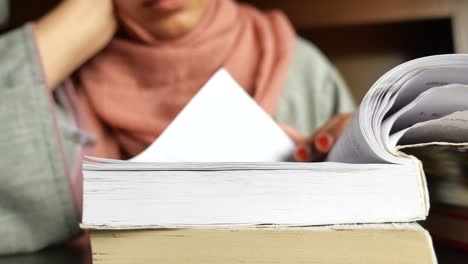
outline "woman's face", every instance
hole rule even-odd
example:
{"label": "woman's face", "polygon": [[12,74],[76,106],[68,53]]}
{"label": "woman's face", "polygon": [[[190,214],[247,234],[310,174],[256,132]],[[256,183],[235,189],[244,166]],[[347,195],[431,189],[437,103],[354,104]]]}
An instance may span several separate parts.
{"label": "woman's face", "polygon": [[136,23],[157,38],[166,39],[171,39],[176,38],[188,32],[199,22],[203,15],[209,0],[114,0],[119,15],[131,20]]}

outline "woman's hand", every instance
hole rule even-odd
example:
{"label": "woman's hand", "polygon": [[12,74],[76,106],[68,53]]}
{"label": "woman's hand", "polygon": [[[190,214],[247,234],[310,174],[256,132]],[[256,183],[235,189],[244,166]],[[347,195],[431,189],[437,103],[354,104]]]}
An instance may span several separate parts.
{"label": "woman's hand", "polygon": [[117,24],[113,9],[113,0],[64,0],[52,11],[36,23],[36,37],[39,52],[43,62],[44,72],[48,87],[51,91],[58,85],[67,78],[84,63],[106,46],[116,32]]}
{"label": "woman's hand", "polygon": [[297,145],[296,150],[294,155],[294,159],[299,162],[313,162],[325,160],[329,152],[342,134],[351,120],[353,114],[349,113],[347,114],[340,114],[335,116],[331,119],[321,128],[315,132],[309,137],[305,138],[297,131],[288,126],[282,125],[282,127]]}

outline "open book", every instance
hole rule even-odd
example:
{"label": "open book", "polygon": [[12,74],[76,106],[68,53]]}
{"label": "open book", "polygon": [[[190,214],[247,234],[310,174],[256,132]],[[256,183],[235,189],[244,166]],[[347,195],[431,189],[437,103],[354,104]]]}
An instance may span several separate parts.
{"label": "open book", "polygon": [[[83,225],[88,227],[133,228],[226,225],[255,225],[259,224],[304,225],[398,222],[404,222],[424,219],[428,212],[428,196],[422,165],[417,159],[401,152],[405,145],[417,146],[431,144],[460,145],[468,141],[468,55],[442,55],[422,58],[405,63],[388,72],[373,85],[357,111],[351,124],[328,157],[328,162],[312,163],[277,162],[291,154],[293,146],[286,136],[260,108],[252,106],[253,102],[232,79],[225,71],[220,71],[207,84],[154,144],[133,161],[120,161],[92,158],[84,164],[84,198]],[[245,133],[244,128],[253,133]]]}

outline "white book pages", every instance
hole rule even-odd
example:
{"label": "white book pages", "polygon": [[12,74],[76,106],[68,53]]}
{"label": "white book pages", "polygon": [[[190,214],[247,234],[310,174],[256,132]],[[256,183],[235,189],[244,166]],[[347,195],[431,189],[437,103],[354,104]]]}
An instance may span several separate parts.
{"label": "white book pages", "polygon": [[[229,231],[265,230],[286,231],[286,230],[293,231],[340,231],[363,230],[401,230],[426,231],[418,222],[392,222],[390,223],[375,223],[363,224],[359,223],[353,224],[318,225],[283,225],[273,224],[251,225],[216,225],[190,226],[191,229],[201,230],[222,231],[222,230]],[[130,226],[126,227],[108,226],[88,226],[80,223],[80,228],[88,230],[101,231],[106,230],[127,231],[148,230],[148,227],[142,226]],[[164,227],[155,227],[154,230],[160,230],[162,231],[172,229],[171,227],[166,228]]]}
{"label": "white book pages", "polygon": [[283,225],[311,225],[365,223],[404,222],[423,219],[427,214],[423,184],[418,166],[416,162],[411,165],[369,164],[364,166],[351,164],[325,163],[302,164],[296,165],[286,163],[272,166],[258,164],[251,169],[245,164],[235,168],[228,166],[224,169],[217,164],[207,165],[187,164],[172,165],[165,171],[163,167],[151,170],[114,171],[84,170],[83,226],[125,227],[155,226],[172,227],[195,226],[278,224]]}
{"label": "white book pages", "polygon": [[[468,85],[451,84],[432,88],[420,94],[418,97],[395,113],[384,120],[381,128],[382,138],[385,144],[390,146],[394,149],[400,137],[412,126],[431,120],[437,119],[451,114],[455,112],[468,110]],[[392,135],[396,133],[396,137]]]}
{"label": "white book pages", "polygon": [[[437,145],[448,144],[446,145],[453,144],[458,146],[463,145],[468,145],[468,111],[460,111],[440,118],[424,122],[418,123],[402,131],[405,131],[399,135],[397,134],[391,135],[391,139],[395,142],[399,142],[400,145],[427,145],[432,143]],[[392,138],[394,137],[400,137],[398,138]]]}
{"label": "white book pages", "polygon": [[[447,57],[443,56],[428,57],[430,58],[439,59],[434,61],[434,65],[424,65],[418,68],[419,72],[418,74],[406,82],[404,84],[399,90],[397,98],[390,111],[392,112],[403,107],[408,104],[416,98],[422,93],[434,87],[438,87],[453,84],[459,84],[468,85],[468,80],[467,76],[468,66],[466,62],[462,62],[454,61],[452,65],[445,63],[443,65],[437,66],[438,63],[443,62],[450,62],[452,56]],[[467,55],[452,55],[458,58],[464,58]]]}
{"label": "white book pages", "polygon": [[[468,84],[468,55],[462,54],[454,55],[441,55],[422,58],[405,63],[393,69],[380,78],[371,88],[361,104],[353,119],[351,124],[332,150],[328,157],[328,161],[354,163],[391,163],[402,164],[408,162],[406,158],[399,154],[395,145],[395,137],[390,138],[389,130],[397,136],[403,136],[405,127],[430,120],[426,118],[415,118],[415,111],[423,110],[429,112],[433,107],[437,107],[437,112],[434,108],[433,113],[441,116],[448,115],[456,111],[466,110],[466,105],[460,97],[466,93],[466,84]],[[438,88],[421,97],[421,94],[435,87],[443,86],[457,83],[456,87],[449,85],[446,94]],[[400,114],[403,119],[392,118],[385,123],[388,117],[404,109]],[[405,114],[412,106],[416,109]],[[435,100],[439,100],[436,105]]]}
{"label": "white book pages", "polygon": [[129,161],[136,162],[240,162],[244,161],[257,162],[267,161],[272,162],[285,161],[291,159],[295,144],[274,121],[232,78],[224,69],[218,71],[194,97],[182,111],[154,143],[139,155]]}

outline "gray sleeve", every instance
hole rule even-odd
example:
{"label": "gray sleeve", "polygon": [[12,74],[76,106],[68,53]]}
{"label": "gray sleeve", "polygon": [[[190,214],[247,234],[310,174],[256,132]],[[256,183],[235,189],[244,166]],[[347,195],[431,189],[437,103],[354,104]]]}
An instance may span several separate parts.
{"label": "gray sleeve", "polygon": [[285,123],[301,132],[305,136],[307,136],[320,127],[333,116],[340,113],[353,112],[355,105],[352,96],[351,96],[345,83],[336,69],[318,49],[312,44],[301,38],[297,38],[293,59],[283,90],[276,113],[276,121]]}
{"label": "gray sleeve", "polygon": [[46,89],[45,81],[42,74],[42,67],[36,51],[33,28],[30,24],[0,37],[0,177],[0,255],[30,252],[65,241],[79,232],[75,211],[70,193],[66,172],[66,163],[62,154],[61,142],[55,117],[54,105]]}

